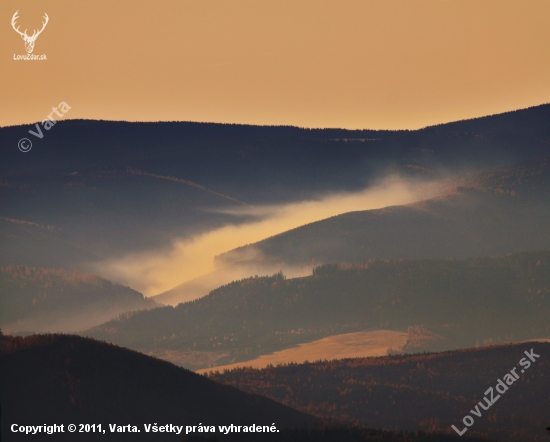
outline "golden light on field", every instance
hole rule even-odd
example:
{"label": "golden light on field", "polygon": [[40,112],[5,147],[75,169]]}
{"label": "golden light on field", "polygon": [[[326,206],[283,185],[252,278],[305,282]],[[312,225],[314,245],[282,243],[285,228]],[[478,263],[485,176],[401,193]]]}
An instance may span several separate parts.
{"label": "golden light on field", "polygon": [[326,360],[364,357],[385,356],[390,348],[399,349],[407,342],[408,336],[406,332],[383,330],[374,330],[336,335],[300,345],[259,357],[253,360],[211,368],[198,370],[197,373],[206,373],[212,370],[222,371],[241,367],[264,368],[271,364],[275,366],[280,364],[312,362],[318,360]]}

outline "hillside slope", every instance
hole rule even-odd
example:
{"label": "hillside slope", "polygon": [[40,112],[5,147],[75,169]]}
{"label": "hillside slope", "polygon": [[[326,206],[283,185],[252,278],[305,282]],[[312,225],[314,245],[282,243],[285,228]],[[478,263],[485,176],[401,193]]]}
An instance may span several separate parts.
{"label": "hillside slope", "polygon": [[156,302],[127,287],[112,283],[95,275],[67,271],[63,269],[47,269],[18,266],[0,267],[0,326],[12,332],[53,330],[58,331],[81,331],[127,311],[148,309],[157,306]]}
{"label": "hillside slope", "polygon": [[[215,366],[252,359],[257,356],[336,334],[375,329],[406,331],[409,326],[423,325],[429,329],[429,345],[415,348],[445,349],[471,347],[478,342],[508,342],[550,336],[550,251],[463,260],[372,261],[363,264],[327,265],[316,268],[313,276],[286,280],[282,274],[245,279],[220,287],[201,299],[171,307],[158,308],[110,321],[85,333],[90,336],[144,351],[163,349],[182,352],[205,352],[216,356]],[[196,369],[212,366],[189,362],[188,367]]]}
{"label": "hillside slope", "polygon": [[443,188],[447,187],[448,194],[430,200],[403,206],[390,207],[382,209],[347,213],[306,225],[220,255],[215,259],[220,267],[245,261],[250,264],[281,263],[299,265],[312,263],[349,262],[360,262],[372,259],[423,259],[446,258],[462,259],[468,257],[494,255],[550,248],[550,227],[547,221],[550,217],[550,156],[527,163],[489,169],[447,180],[437,184]]}
{"label": "hillside slope", "polygon": [[309,274],[315,265],[334,262],[361,262],[373,259],[431,259],[446,258],[463,259],[469,257],[494,255],[550,248],[550,227],[546,221],[550,216],[550,156],[523,163],[510,165],[450,176],[417,189],[419,195],[429,194],[442,196],[407,205],[386,207],[382,209],[350,212],[317,221],[224,253],[214,258],[215,270],[196,279],[187,281],[155,297],[158,302],[173,305],[198,298],[219,286],[251,275],[267,275],[282,271],[289,276],[303,276]]}
{"label": "hillside slope", "polygon": [[[141,432],[132,434],[111,434],[77,433],[78,440],[92,441],[103,440],[170,440],[181,441],[183,436],[174,434],[146,434],[143,424],[174,425],[271,425],[274,421],[279,428],[318,424],[319,420],[260,396],[248,394],[228,386],[221,385],[196,374],[162,361],[129,350],[74,336],[60,335],[36,335],[23,338],[0,337],[1,396],[2,406],[2,441],[26,440],[29,436],[8,432],[12,423],[30,425],[82,423],[111,424],[140,426]],[[75,434],[55,434],[55,440],[75,440]],[[51,436],[32,435],[33,440],[51,440]]]}
{"label": "hillside slope", "polygon": [[[548,437],[545,430],[549,423],[548,404],[550,397],[550,386],[548,382],[550,343],[531,342],[527,343],[431,354],[328,361],[266,368],[261,370],[246,368],[211,374],[210,378],[252,392],[264,395],[306,412],[348,420],[372,427],[391,429],[446,431],[454,432],[450,425],[454,425],[460,430],[464,429],[463,416],[470,415],[475,421],[463,436],[482,435],[486,437],[509,441],[546,441]],[[481,417],[470,412],[483,398],[488,388],[493,387],[514,367],[519,376],[487,411],[479,407]],[[540,356],[531,361],[524,352],[532,352]],[[523,358],[530,363],[529,369],[519,363]],[[495,398],[499,393],[493,390]]]}
{"label": "hillside slope", "polygon": [[175,238],[195,233],[199,230],[217,227],[228,221],[230,216],[206,210],[243,206],[243,202],[190,181],[153,174],[126,166],[109,165],[94,167],[61,175],[29,176],[14,175],[0,185],[0,192],[3,202],[0,224],[0,237],[4,246],[0,251],[0,265],[22,265],[42,267],[62,267],[70,269],[81,269],[85,263],[134,251],[166,246]]}

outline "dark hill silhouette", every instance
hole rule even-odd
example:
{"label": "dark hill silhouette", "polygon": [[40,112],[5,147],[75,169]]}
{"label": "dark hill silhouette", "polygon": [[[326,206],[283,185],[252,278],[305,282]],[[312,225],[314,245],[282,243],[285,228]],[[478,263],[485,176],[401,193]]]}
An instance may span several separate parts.
{"label": "dark hill silhouette", "polygon": [[[219,355],[216,366],[251,359],[257,356],[336,334],[372,329],[407,330],[409,326],[423,325],[444,339],[431,340],[428,347],[414,347],[414,351],[473,347],[477,342],[508,342],[550,336],[550,251],[462,260],[373,261],[361,264],[319,266],[310,277],[287,279],[281,274],[246,279],[222,286],[203,298],[173,307],[158,308],[110,321],[85,333],[90,336],[144,351],[165,350],[185,352],[200,351]],[[194,369],[206,367],[189,364]]]}
{"label": "dark hill silhouette", "polygon": [[80,331],[128,311],[152,308],[158,305],[151,299],[144,298],[142,294],[128,287],[112,283],[95,275],[72,272],[68,272],[63,269],[47,269],[18,266],[9,266],[0,269],[0,326],[7,330],[16,331],[26,330],[37,331],[51,330],[62,331]]}
{"label": "dark hill silhouette", "polygon": [[[391,429],[397,428],[413,430],[450,431],[453,424],[461,431],[465,426],[462,421],[464,415],[474,416],[474,423],[462,437],[478,435],[506,441],[547,441],[545,426],[548,421],[548,399],[550,395],[550,386],[548,382],[550,343],[528,342],[527,343],[431,354],[323,361],[266,368],[261,370],[246,368],[211,374],[210,378],[250,392],[264,395],[305,412],[347,420],[371,427]],[[520,376],[487,411],[479,407],[482,417],[477,417],[470,412],[482,399],[489,387],[493,387],[514,367]],[[539,356],[523,374],[519,361],[532,349]]]}
{"label": "dark hill silhouette", "polygon": [[[546,104],[502,114],[434,126],[418,130],[387,131],[327,129],[304,129],[293,127],[177,122],[143,123],[79,120],[60,121],[47,137],[36,142],[31,155],[24,156],[16,149],[17,141],[33,126],[27,125],[0,128],[2,156],[6,160],[0,167],[1,176],[20,174],[63,174],[107,164],[123,164],[162,175],[176,176],[210,186],[215,182],[229,183],[233,190],[247,186],[261,177],[264,184],[273,184],[272,180],[282,183],[277,175],[282,173],[285,179],[306,183],[318,173],[334,170],[336,166],[348,166],[366,159],[393,160],[417,161],[455,167],[457,162],[475,164],[482,161],[487,165],[495,164],[494,153],[501,153],[500,161],[506,162],[543,156],[550,141],[550,105]],[[354,167],[348,174],[348,184],[356,180]],[[302,177],[293,177],[291,171],[302,171]]]}
{"label": "dark hill silhouette", "polygon": [[[102,423],[104,428],[110,423],[138,425],[142,432],[133,434],[117,434],[69,433],[53,435],[53,440],[113,441],[126,440],[167,440],[182,441],[182,436],[158,433],[154,436],[144,432],[143,424],[174,425],[271,425],[274,421],[278,428],[302,426],[308,422],[310,429],[321,422],[317,419],[265,398],[242,392],[232,387],[221,385],[204,377],[162,361],[125,349],[88,339],[65,335],[36,335],[25,338],[2,337],[0,343],[2,422],[2,440],[8,441],[27,440],[30,436],[13,434],[9,430],[12,423],[27,425],[59,424]],[[52,440],[52,436],[32,435],[33,440]]]}

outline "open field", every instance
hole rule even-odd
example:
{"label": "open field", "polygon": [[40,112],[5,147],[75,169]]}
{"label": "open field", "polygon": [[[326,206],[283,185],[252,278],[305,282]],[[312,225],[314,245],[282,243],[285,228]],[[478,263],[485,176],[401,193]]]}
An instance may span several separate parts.
{"label": "open field", "polygon": [[[335,335],[291,348],[276,352],[248,361],[218,367],[214,367],[215,370],[223,371],[241,367],[263,368],[269,365],[283,364],[292,362],[301,363],[306,361],[338,359],[373,356],[381,356],[386,355],[387,349],[391,347],[395,348],[403,346],[406,342],[408,336],[406,332],[383,330],[375,330]],[[198,373],[204,373],[213,369],[211,368],[197,370]]]}

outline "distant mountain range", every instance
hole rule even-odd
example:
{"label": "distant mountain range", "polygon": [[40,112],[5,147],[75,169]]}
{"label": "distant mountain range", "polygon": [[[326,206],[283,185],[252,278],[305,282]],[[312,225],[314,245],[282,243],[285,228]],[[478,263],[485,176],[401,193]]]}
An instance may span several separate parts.
{"label": "distant mountain range", "polygon": [[387,261],[375,260],[361,264],[319,266],[310,277],[287,279],[281,274],[246,279],[222,286],[203,298],[173,307],[166,307],[140,312],[107,322],[86,332],[88,336],[147,352],[161,349],[189,354],[188,368],[205,368],[205,353],[213,357],[209,364],[222,365],[245,360],[334,334],[373,329],[406,330],[411,326],[425,326],[432,337],[412,351],[464,348],[487,342],[516,342],[522,340],[550,336],[550,270],[550,252],[546,251],[460,261],[446,259],[442,260]]}
{"label": "distant mountain range", "polygon": [[[35,426],[46,423],[224,425],[273,424],[285,431],[269,437],[280,442],[401,441],[465,441],[474,436],[533,442],[542,441],[548,399],[546,354],[550,344],[527,344],[475,349],[469,347],[550,338],[550,104],[503,114],[409,131],[312,129],[177,122],[139,123],[76,120],[61,121],[26,154],[16,149],[17,141],[27,135],[28,126],[0,127],[0,325],[5,332],[86,330],[81,334],[173,361],[193,370],[239,362],[334,335],[377,330],[399,331],[405,343],[388,351],[393,356],[275,367],[262,371],[240,370],[212,377],[284,403],[239,391],[150,356],[82,337],[61,335],[0,336],[2,439],[17,440],[31,437],[8,433],[9,422]],[[132,289],[82,271],[124,258],[139,264],[143,251],[156,258],[196,235],[261,219],[261,209],[372,188],[390,174],[417,184],[420,202],[376,210],[348,212],[289,230],[216,256],[214,272],[182,283],[155,299],[178,306],[162,306]],[[532,347],[541,352],[540,360],[460,438],[452,429],[480,401],[485,391]],[[151,440],[148,434],[101,437],[106,440]],[[470,348],[470,350],[424,355],[410,353]],[[240,442],[270,439],[233,435]],[[79,434],[78,440],[97,440],[97,434]],[[395,432],[348,426],[352,423],[381,428]],[[158,440],[182,440],[182,436],[162,435]],[[395,433],[405,429],[439,433]],[[55,440],[74,440],[71,433]]]}
{"label": "distant mountain range", "polygon": [[[422,178],[440,178],[435,185],[443,196],[411,205],[344,214],[309,224],[220,255],[216,261],[220,270],[177,287],[156,299],[169,303],[200,296],[227,282],[253,274],[269,274],[295,266],[310,268],[326,263],[364,262],[383,259],[434,259],[497,255],[550,248],[550,199],[550,104],[510,113],[432,127],[416,131],[350,131],[185,123],[140,123],[73,121],[62,122],[46,143],[25,155],[1,144],[12,167],[0,166],[1,182],[0,191],[6,203],[0,216],[0,264],[23,264],[36,268],[65,267],[69,272],[95,261],[145,249],[160,249],[175,239],[238,220],[219,209],[260,202],[266,204],[303,198],[327,191],[360,189],[370,180],[392,169]],[[158,309],[113,322],[113,326],[94,329],[92,335],[146,351],[165,350],[183,352],[204,362],[188,365],[197,369],[215,363],[226,364],[329,335],[386,326],[405,331],[410,326],[429,326],[431,332],[445,337],[445,348],[473,345],[475,340],[525,335],[525,331],[500,328],[497,323],[483,329],[476,328],[471,334],[438,329],[445,323],[446,311],[430,310],[436,322],[425,316],[395,316],[395,308],[376,318],[371,308],[362,318],[327,320],[309,304],[297,321],[286,305],[293,302],[283,290],[265,304],[278,306],[263,318],[240,304],[238,315],[225,318],[236,306],[233,297],[249,296],[243,287],[263,296],[272,289],[267,286],[293,287],[304,281],[306,292],[330,267],[320,267],[314,277],[293,281],[260,278],[237,283],[211,293],[223,294],[224,308],[211,296],[175,309]],[[36,317],[74,320],[74,309],[61,307],[70,297],[60,298],[37,285],[21,298],[16,288],[6,293],[5,327]],[[136,303],[110,304],[118,295],[97,295],[105,320],[127,310],[153,306],[135,291]],[[0,128],[2,144],[19,133],[23,127]],[[74,292],[80,308],[92,309],[92,300]],[[326,299],[328,311],[335,306],[352,309],[334,298]],[[285,320],[277,319],[278,329],[268,326],[277,311]],[[510,296],[519,301],[524,294],[511,288]],[[98,324],[96,315],[90,315],[96,322],[81,322],[81,328]],[[58,299],[58,312],[54,314],[49,299]],[[498,277],[487,273],[488,285],[496,284]],[[335,292],[340,292],[347,282],[338,280]],[[340,277],[343,266],[327,279]],[[407,282],[411,294],[420,289]],[[93,284],[87,290],[105,290]],[[19,299],[17,309],[9,299]],[[547,332],[539,323],[537,333]],[[533,299],[527,309],[536,309]]]}
{"label": "distant mountain range", "polygon": [[[548,382],[550,343],[527,342],[520,344],[508,345],[431,354],[328,361],[272,367],[261,370],[246,368],[211,374],[210,378],[247,391],[263,395],[308,413],[351,421],[365,426],[388,429],[443,431],[453,433],[452,424],[460,431],[467,428],[463,437],[475,435],[507,441],[545,441],[549,438],[545,430],[549,423],[548,406],[550,387]],[[463,417],[469,415],[474,422],[469,428],[464,425]],[[504,378],[513,368],[518,377]],[[484,397],[491,401],[491,392],[495,401],[489,408]],[[537,355],[530,359],[525,352]],[[497,386],[500,379],[504,386]]]}
{"label": "distant mountain range", "polygon": [[68,272],[62,269],[52,269],[32,268],[21,266],[9,266],[0,269],[0,326],[6,331],[16,332],[25,331],[80,331],[126,312],[147,309],[157,306],[155,301],[144,298],[142,294],[131,289],[111,282],[94,275],[76,272]]}
{"label": "distant mountain range", "polygon": [[[550,104],[509,113],[430,127],[415,131],[385,131],[265,127],[196,123],[137,123],[73,120],[57,122],[55,131],[36,142],[32,150],[25,155],[16,148],[17,141],[28,133],[29,126],[0,127],[0,196],[3,202],[0,214],[0,265],[21,265],[52,268],[82,269],[84,263],[137,251],[168,246],[172,240],[226,224],[246,222],[247,218],[235,218],[218,210],[250,204],[270,204],[314,198],[326,192],[362,190],[380,177],[392,173],[426,179],[433,179],[462,171],[525,161],[548,155],[550,144]],[[46,232],[37,226],[50,226]]]}
{"label": "distant mountain range", "polygon": [[[364,181],[357,179],[373,168],[368,162],[374,160],[387,164],[455,167],[459,165],[484,163],[484,167],[544,156],[550,141],[550,105],[546,104],[502,114],[438,125],[418,130],[376,131],[372,130],[306,129],[291,127],[179,122],[137,123],[107,121],[69,120],[57,122],[55,130],[41,140],[37,140],[28,155],[22,155],[17,148],[17,141],[25,135],[32,125],[0,127],[1,152],[5,160],[0,167],[1,176],[60,176],[108,165],[121,164],[162,176],[168,175],[192,181],[226,194],[251,203],[266,202],[249,198],[260,193],[250,185],[261,182],[263,189],[271,188],[272,193],[300,188],[334,189],[335,172],[341,186],[364,186]],[[282,199],[289,200],[289,194],[282,194]]]}

